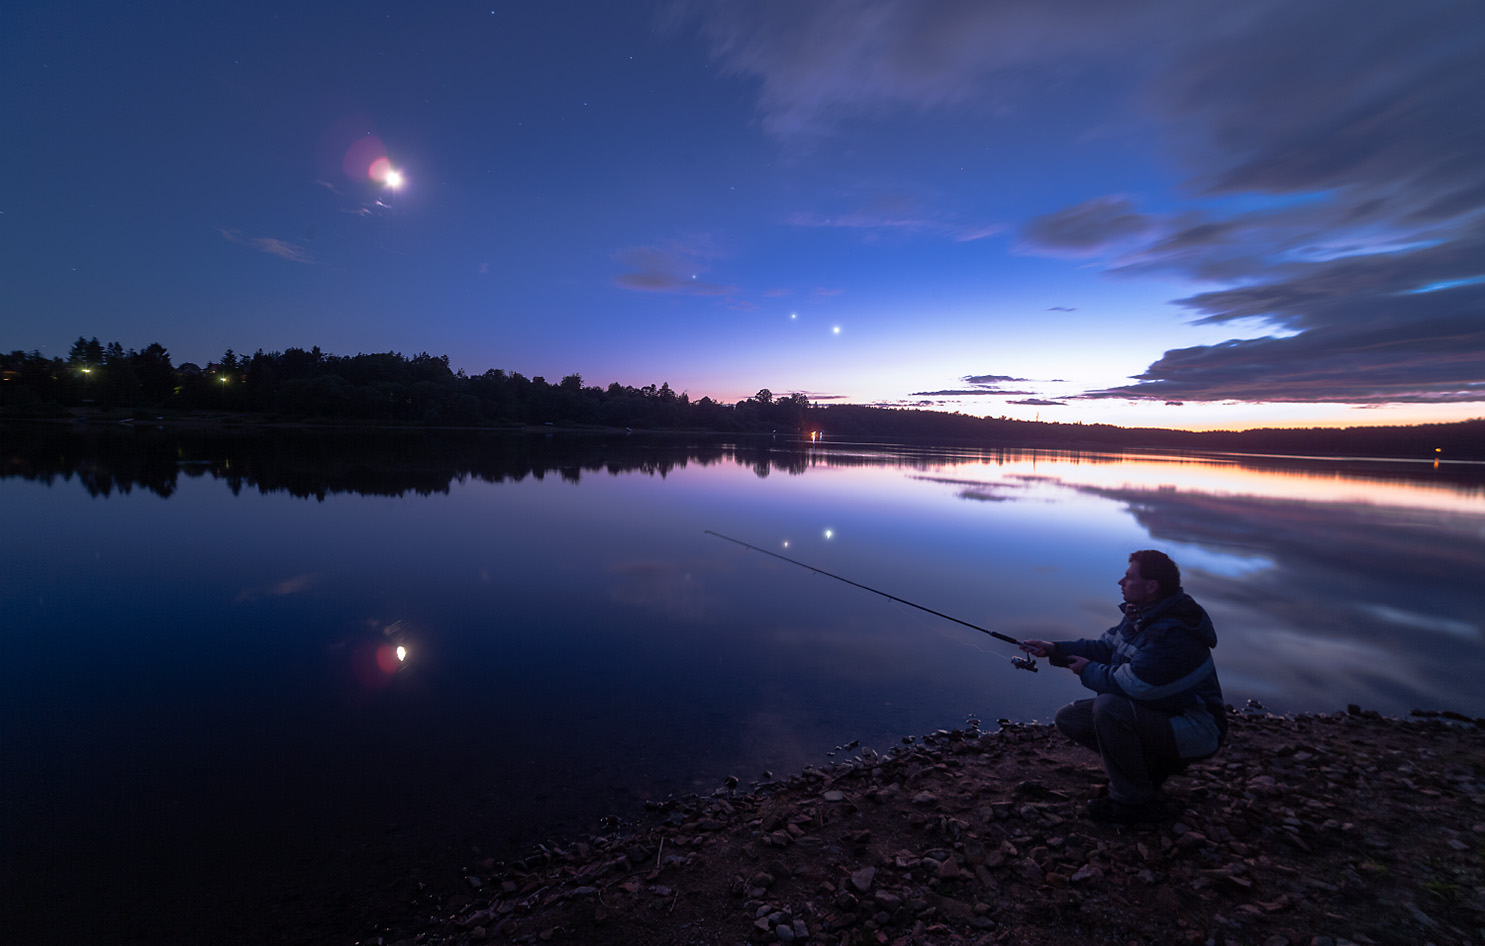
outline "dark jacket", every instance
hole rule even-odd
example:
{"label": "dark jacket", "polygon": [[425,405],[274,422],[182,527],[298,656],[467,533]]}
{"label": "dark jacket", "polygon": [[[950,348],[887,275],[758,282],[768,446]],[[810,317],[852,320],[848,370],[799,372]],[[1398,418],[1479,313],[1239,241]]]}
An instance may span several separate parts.
{"label": "dark jacket", "polygon": [[1227,729],[1223,699],[1211,651],[1217,644],[1214,627],[1205,610],[1183,591],[1142,608],[1122,603],[1123,620],[1096,640],[1059,641],[1055,646],[1060,656],[1079,656],[1090,660],[1079,676],[1083,685],[1094,692],[1122,695],[1168,714],[1182,758],[1205,756],[1216,750]]}

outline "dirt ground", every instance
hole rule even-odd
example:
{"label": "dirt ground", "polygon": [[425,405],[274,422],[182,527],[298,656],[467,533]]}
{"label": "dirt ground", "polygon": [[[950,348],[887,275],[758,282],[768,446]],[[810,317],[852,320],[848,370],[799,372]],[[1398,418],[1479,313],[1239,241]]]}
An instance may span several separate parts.
{"label": "dirt ground", "polygon": [[1020,944],[1024,946],[1199,944],[1444,946],[1485,941],[1485,731],[1474,721],[1433,715],[1396,721],[1353,707],[1346,713],[1280,718],[1255,709],[1235,716],[1227,748],[1166,784],[1171,821],[1123,828],[1091,822],[1083,811],[1105,780],[1095,757],[1041,725],[942,731],[882,752],[846,746],[854,758],[779,781],[720,787],[709,796],[671,800],[602,836],[542,847],[515,864],[484,863],[466,878],[469,894],[427,907],[427,920],[360,939],[361,943],[437,946],[494,943],[727,946],[752,942],[880,946],[903,944]]}

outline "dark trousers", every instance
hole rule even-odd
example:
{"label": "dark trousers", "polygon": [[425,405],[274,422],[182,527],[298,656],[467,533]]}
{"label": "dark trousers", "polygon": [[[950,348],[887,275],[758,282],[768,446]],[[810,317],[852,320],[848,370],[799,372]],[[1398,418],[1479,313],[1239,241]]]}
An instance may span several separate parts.
{"label": "dark trousers", "polygon": [[1121,696],[1102,694],[1095,698],[1076,701],[1061,708],[1055,718],[1056,728],[1074,741],[1099,753],[1110,780],[1109,795],[1114,801],[1131,805],[1149,802],[1155,798],[1157,789],[1169,774],[1180,769],[1182,765],[1168,718],[1165,714]]}

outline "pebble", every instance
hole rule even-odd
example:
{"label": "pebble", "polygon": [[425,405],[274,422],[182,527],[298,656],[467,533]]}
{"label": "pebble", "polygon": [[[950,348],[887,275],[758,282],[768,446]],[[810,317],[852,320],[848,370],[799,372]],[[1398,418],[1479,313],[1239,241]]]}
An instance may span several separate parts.
{"label": "pebble", "polygon": [[[872,752],[739,794],[671,800],[655,806],[658,832],[545,849],[492,880],[467,875],[476,895],[447,921],[450,938],[429,931],[419,938],[423,946],[451,946],[478,927],[490,942],[531,942],[545,933],[572,937],[556,910],[567,900],[584,899],[591,919],[614,929],[637,909],[656,919],[697,909],[695,881],[712,864],[725,865],[740,906],[738,941],[754,928],[753,942],[849,944],[994,941],[988,930],[1010,931],[1055,915],[1085,931],[1087,941],[1332,946],[1402,941],[1463,942],[1450,931],[1485,928],[1485,819],[1477,813],[1485,803],[1485,749],[1473,724],[1444,731],[1445,722],[1405,723],[1363,712],[1279,718],[1254,710],[1234,718],[1233,742],[1212,762],[1199,764],[1167,786],[1181,813],[1177,822],[1123,827],[1092,824],[1081,811],[1099,776],[1096,757],[1058,743],[1050,728],[1011,723],[995,733],[939,732],[881,754]],[[1123,928],[1098,925],[1116,915],[1128,918]],[[732,910],[723,899],[714,905],[719,917]],[[1373,904],[1364,914],[1354,910],[1359,898]],[[654,898],[638,896],[642,876]],[[883,812],[899,819],[884,827]]]}

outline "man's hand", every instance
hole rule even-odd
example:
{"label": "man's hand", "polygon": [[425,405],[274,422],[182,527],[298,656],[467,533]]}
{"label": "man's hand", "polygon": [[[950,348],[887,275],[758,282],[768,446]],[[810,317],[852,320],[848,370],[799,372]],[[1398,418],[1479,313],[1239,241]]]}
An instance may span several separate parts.
{"label": "man's hand", "polygon": [[[1052,642],[1036,639],[1027,639],[1020,642],[1020,649],[1039,658],[1049,658],[1055,650],[1055,646]],[[1053,662],[1053,666],[1065,666],[1076,674],[1080,674],[1082,670],[1090,661],[1085,658],[1077,656],[1061,655],[1058,660]]]}

